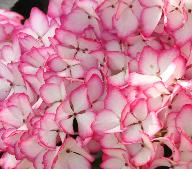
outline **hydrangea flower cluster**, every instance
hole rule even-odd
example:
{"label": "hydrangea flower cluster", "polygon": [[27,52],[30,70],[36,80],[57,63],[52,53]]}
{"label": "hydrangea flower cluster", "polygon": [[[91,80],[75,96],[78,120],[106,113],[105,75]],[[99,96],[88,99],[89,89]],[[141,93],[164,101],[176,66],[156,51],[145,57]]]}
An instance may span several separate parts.
{"label": "hydrangea flower cluster", "polygon": [[4,9],[0,9],[0,149],[3,154],[0,160],[0,166],[4,169],[91,169],[95,160],[100,157],[102,158],[100,168],[105,169],[192,169],[192,41],[192,0],[50,0],[47,15],[37,8],[33,8],[29,18],[21,25],[22,16],[18,14]]}

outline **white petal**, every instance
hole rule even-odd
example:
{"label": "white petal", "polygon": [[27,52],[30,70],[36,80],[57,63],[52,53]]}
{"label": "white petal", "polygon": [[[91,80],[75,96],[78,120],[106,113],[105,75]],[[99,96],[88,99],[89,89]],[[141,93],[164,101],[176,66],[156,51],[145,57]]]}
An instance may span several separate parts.
{"label": "white petal", "polygon": [[43,36],[48,30],[49,27],[47,18],[45,14],[41,11],[38,8],[34,7],[31,12],[31,15],[29,21],[30,19],[30,23],[32,28],[39,36]]}
{"label": "white petal", "polygon": [[72,92],[71,97],[71,102],[73,106],[74,112],[78,112],[77,113],[81,111],[87,110],[87,109],[89,106],[89,104],[87,92],[87,88],[84,86],[80,86],[80,87]]}
{"label": "white petal", "polygon": [[124,108],[127,103],[126,99],[120,91],[114,88],[111,89],[110,88],[107,96],[107,97],[105,101],[105,105],[107,109],[111,110],[116,114],[117,114],[118,117],[120,117],[122,112]]}
{"label": "white petal", "polygon": [[145,36],[149,36],[151,35],[158,24],[161,18],[162,13],[162,9],[158,7],[152,7],[148,8],[145,8],[143,11],[142,16],[142,20],[143,32]]}
{"label": "white petal", "polygon": [[91,126],[92,124],[95,119],[95,114],[93,112],[87,111],[86,113],[80,114],[76,116],[78,124],[78,132],[81,138],[82,137],[84,138],[92,136],[93,132],[91,128]]}

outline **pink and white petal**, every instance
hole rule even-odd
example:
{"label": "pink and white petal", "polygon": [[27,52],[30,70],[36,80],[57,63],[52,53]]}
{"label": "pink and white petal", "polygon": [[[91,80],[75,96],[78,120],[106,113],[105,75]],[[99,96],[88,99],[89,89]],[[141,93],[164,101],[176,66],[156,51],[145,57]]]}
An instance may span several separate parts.
{"label": "pink and white petal", "polygon": [[24,75],[24,79],[28,82],[36,93],[39,94],[39,90],[40,88],[44,83],[43,71],[41,70],[40,70],[36,73],[34,74],[36,75]]}
{"label": "pink and white petal", "polygon": [[122,117],[123,122],[122,120],[122,126],[126,127],[133,124],[138,123],[138,119],[130,112],[127,112],[127,110],[125,110],[127,114],[126,113],[124,120]]}
{"label": "pink and white petal", "polygon": [[154,147],[152,142],[148,135],[143,132],[141,133],[142,135],[142,140],[146,148],[150,149],[152,153],[153,156],[154,154]]}
{"label": "pink and white petal", "polygon": [[169,66],[174,60],[176,58],[179,56],[179,51],[177,49],[173,48],[171,49],[165,50],[162,52],[161,53],[158,59],[158,63],[161,74],[162,73],[165,71],[166,71],[166,70]]}
{"label": "pink and white petal", "polygon": [[58,85],[53,83],[48,83],[50,84],[44,84],[40,89],[40,94],[43,100],[48,104],[49,104],[62,100],[61,93],[60,89]]}
{"label": "pink and white petal", "polygon": [[11,84],[5,79],[0,78],[0,101],[2,101],[7,98],[7,97],[9,94],[11,90]]}
{"label": "pink and white petal", "polygon": [[83,148],[78,144],[77,140],[75,140],[71,138],[67,138],[67,141],[66,139],[64,146],[65,144],[65,148],[64,150],[68,149],[69,148],[74,152],[78,153],[80,155],[88,160],[88,161],[93,162],[94,160],[94,158]]}
{"label": "pink and white petal", "polygon": [[101,79],[98,75],[94,74],[94,76],[93,74],[89,80],[88,80],[87,84],[88,96],[91,102],[92,103],[97,100],[101,97],[104,91],[104,88],[103,83]]}
{"label": "pink and white petal", "polygon": [[132,109],[131,114],[132,112],[135,117],[136,118],[140,121],[141,121],[145,120],[148,114],[148,110],[147,103],[145,99],[140,99],[136,101],[135,101],[132,106],[133,106]]}
{"label": "pink and white petal", "polygon": [[192,159],[192,152],[191,151],[187,151],[185,152],[181,152],[180,157],[180,161],[185,162],[190,162]]}
{"label": "pink and white petal", "polygon": [[69,31],[61,29],[57,29],[55,35],[57,40],[58,40],[63,44],[67,46],[79,47],[78,46],[77,38],[75,34]]}
{"label": "pink and white petal", "polygon": [[26,21],[25,24],[28,25],[28,28],[21,29],[23,30],[21,32],[31,36],[32,37],[38,39],[38,35],[37,34],[31,27],[28,21]]}
{"label": "pink and white petal", "polygon": [[187,105],[183,106],[183,107],[176,118],[176,126],[181,129],[185,131],[189,136],[192,136],[192,126],[187,123],[188,120],[189,122],[192,118],[192,106],[190,105]]}
{"label": "pink and white petal", "polygon": [[127,85],[128,80],[129,76],[129,72],[126,68],[126,70],[114,75],[110,76],[109,79],[109,83],[114,86],[122,86]]}
{"label": "pink and white petal", "polygon": [[100,139],[100,143],[102,147],[102,148],[107,149],[113,148],[115,149],[119,149],[126,150],[126,147],[120,142],[119,141],[118,135],[117,137],[115,134],[106,134]]}
{"label": "pink and white petal", "polygon": [[92,126],[93,126],[94,131],[98,133],[109,133],[107,132],[118,127],[119,125],[120,127],[120,121],[118,117],[117,118],[116,114],[109,110],[105,110],[101,111],[101,112],[97,114],[95,121]]}
{"label": "pink and white petal", "polygon": [[75,90],[71,93],[70,100],[71,98],[71,103],[73,106],[74,112],[78,112],[77,113],[88,109],[89,105],[88,94],[87,87],[85,86],[81,86]]}
{"label": "pink and white petal", "polygon": [[147,101],[148,104],[147,104],[150,111],[156,111],[160,109],[163,105],[164,101],[163,103],[163,98],[159,96],[160,97],[153,98],[149,98]]}
{"label": "pink and white petal", "polygon": [[[159,92],[157,88],[152,86],[152,87],[147,88],[144,92],[147,97],[150,98],[156,98],[160,96],[161,95],[160,90]],[[158,81],[157,83],[159,83]],[[155,86],[155,83],[154,84]]]}
{"label": "pink and white petal", "polygon": [[21,66],[21,72],[27,74],[35,74],[36,73],[38,68],[35,67],[31,65],[25,63],[21,63],[20,68]]}
{"label": "pink and white petal", "polygon": [[56,138],[58,134],[56,131],[46,131],[40,130],[38,134],[39,134],[39,139],[44,146],[47,147],[51,148],[55,148],[56,144]]}
{"label": "pink and white petal", "polygon": [[82,65],[78,64],[79,65],[76,65],[72,67],[71,68],[71,77],[73,78],[77,78],[75,79],[79,78],[83,78],[83,77],[85,73],[85,72]]}
{"label": "pink and white petal", "polygon": [[86,48],[90,51],[99,50],[101,48],[101,44],[98,42],[94,40],[86,38],[78,38],[78,42],[80,49],[86,49]]}
{"label": "pink and white petal", "polygon": [[105,160],[101,163],[101,168],[106,169],[124,169],[121,167],[123,167],[125,162],[122,162],[124,161],[118,158],[112,157],[111,157]]}
{"label": "pink and white petal", "polygon": [[16,58],[16,53],[15,55],[14,51],[12,47],[7,45],[8,46],[4,46],[1,50],[2,54],[1,52],[1,57],[8,63],[10,63],[12,61],[18,61],[18,58]]}
{"label": "pink and white petal", "polygon": [[170,83],[174,82],[174,80],[175,80],[173,75],[174,75],[175,70],[176,72],[176,65],[173,63],[171,63],[163,73],[162,72],[160,76],[162,80],[162,81],[167,84]]}
{"label": "pink and white petal", "polygon": [[192,160],[192,143],[188,135],[184,133],[182,133],[180,141],[179,151],[180,153],[180,160],[183,161],[188,162]]}
{"label": "pink and white petal", "polygon": [[55,157],[56,157],[59,150],[59,148],[57,148],[53,150],[47,150],[49,151],[45,152],[43,159],[43,163],[45,168],[48,169],[52,169],[52,168],[54,161]]}
{"label": "pink and white petal", "polygon": [[152,156],[152,151],[146,147],[145,147],[143,148],[142,149],[135,157],[130,160],[137,166],[141,166],[145,164],[151,160]]}
{"label": "pink and white petal", "polygon": [[0,77],[3,78],[4,78],[12,82],[13,82],[14,78],[11,72],[8,68],[7,66],[0,62]]}
{"label": "pink and white petal", "polygon": [[60,104],[58,108],[57,107],[56,115],[55,119],[57,122],[63,119],[67,119],[68,117],[73,115],[74,113],[71,107],[69,100],[65,100],[64,102]]}
{"label": "pink and white petal", "polygon": [[74,57],[76,52],[76,49],[63,46],[64,45],[57,45],[56,48],[58,54],[61,58],[70,59]]}
{"label": "pink and white petal", "polygon": [[[87,163],[89,165],[87,161],[80,155],[76,155],[75,153],[69,153],[69,155],[67,154],[62,155],[64,156],[60,156],[56,159],[58,160],[54,163],[53,164],[52,168],[57,169],[70,169],[68,168],[72,169],[74,168],[75,169],[76,167],[80,168],[78,167],[86,167]],[[75,160],[73,165],[73,159]]]}
{"label": "pink and white petal", "polygon": [[59,121],[59,124],[66,134],[67,133],[73,135],[74,133],[73,127],[73,123],[74,117],[71,117],[67,119],[61,119],[63,120]]}
{"label": "pink and white petal", "polygon": [[185,74],[186,68],[186,60],[182,57],[178,57],[178,58],[174,60],[174,64],[176,65],[176,71],[174,73],[174,78],[179,79]]}
{"label": "pink and white petal", "polygon": [[68,162],[68,167],[71,169],[78,169],[76,168],[81,169],[91,169],[91,165],[89,161],[82,156],[80,155],[78,155],[74,153],[70,153],[69,158],[68,156],[68,160],[67,164]]}
{"label": "pink and white petal", "polygon": [[40,52],[42,51],[37,49],[38,48],[33,48],[30,52],[26,53],[25,54],[21,56],[21,60],[24,62],[29,64],[35,67],[39,67],[44,66],[46,57],[42,54]]}
{"label": "pink and white petal", "polygon": [[151,112],[147,117],[142,123],[143,129],[144,127],[144,132],[145,132],[150,136],[152,136],[156,133],[161,129],[161,126],[159,120],[156,115],[155,112]]}
{"label": "pink and white petal", "polygon": [[166,94],[169,95],[170,94],[169,90],[168,90],[163,82],[157,82],[159,83],[155,83],[154,85],[157,90],[162,94]]}
{"label": "pink and white petal", "polygon": [[187,22],[185,22],[184,26],[174,32],[174,37],[176,41],[177,44],[179,45],[183,45],[189,41],[190,39],[191,41],[192,35],[191,29],[192,25],[192,18],[190,17],[189,16]]}
{"label": "pink and white petal", "polygon": [[[72,71],[73,70],[67,69],[61,72],[59,72],[58,71],[57,76],[60,77],[64,78],[62,77],[67,78],[71,78],[69,77],[75,78],[80,78],[75,76],[76,77],[73,77],[73,74],[71,77]],[[70,69],[75,69],[73,67]],[[77,73],[78,73],[78,72],[77,71]],[[78,76],[78,75],[77,74],[77,76]]]}
{"label": "pink and white petal", "polygon": [[141,126],[140,124],[132,124],[134,125],[127,126],[127,128],[122,134],[122,138],[124,142],[129,143],[134,143],[140,141],[142,137],[141,132],[142,131]]}
{"label": "pink and white petal", "polygon": [[98,60],[94,57],[88,53],[81,51],[79,51],[76,55],[75,57],[77,57],[75,58],[81,61],[81,65],[85,68],[83,69],[90,69],[94,67],[97,67],[98,65]]}
{"label": "pink and white petal", "polygon": [[116,70],[118,71],[123,69],[126,65],[129,59],[125,54],[118,52],[107,52],[107,63],[110,69],[112,70]]}
{"label": "pink and white petal", "polygon": [[[44,168],[43,159],[45,153],[43,150],[42,152],[38,154],[38,155],[35,159],[33,164],[34,164],[35,169],[40,169]],[[31,164],[32,166],[30,167],[33,167],[32,162]]]}
{"label": "pink and white petal", "polygon": [[55,23],[51,25],[46,33],[42,38],[43,39],[41,39],[45,46],[47,47],[51,45],[51,41],[50,38],[51,38],[55,35],[55,31],[59,26],[59,25],[56,21]]}
{"label": "pink and white petal", "polygon": [[[38,144],[36,139],[33,137],[29,137],[31,138],[23,139],[22,140],[20,143],[20,146],[21,150],[28,158],[33,159],[36,157],[37,157],[37,156],[40,152],[44,150],[44,148]],[[30,150],[29,148],[30,146]]]}
{"label": "pink and white petal", "polygon": [[184,92],[186,91],[181,91],[183,90],[177,92],[179,92],[177,95],[173,96],[174,101],[172,103],[172,111],[177,112],[181,110],[184,105],[191,104],[192,102],[190,95],[188,95]]}
{"label": "pink and white petal", "polygon": [[60,8],[62,5],[63,0],[52,0],[49,2],[48,11],[48,15],[54,18],[59,17],[62,13],[62,8]]}
{"label": "pink and white petal", "polygon": [[0,149],[1,151],[5,151],[7,147],[7,145],[5,143],[4,139],[1,139],[4,137],[2,137],[4,134],[5,133],[5,129],[0,129]]}
{"label": "pink and white petal", "polygon": [[41,129],[46,130],[57,130],[58,128],[58,127],[55,121],[55,114],[46,113],[48,114],[43,114],[45,115],[41,118],[41,122],[40,126],[41,124]]}
{"label": "pink and white petal", "polygon": [[[86,74],[86,76],[85,81],[88,82],[89,80],[89,78],[90,80],[92,76],[98,76],[100,79],[101,81],[103,77],[100,71],[101,70],[95,69],[97,68],[93,68],[89,70]],[[97,56],[96,58],[98,59]],[[102,57],[103,57],[103,56],[102,55]],[[102,62],[102,61],[101,60],[101,62]]]}
{"label": "pink and white petal", "polygon": [[45,168],[47,169],[51,169],[52,166],[55,158],[59,150],[59,148],[54,149],[56,150],[50,150],[45,153],[43,159],[43,163]]}
{"label": "pink and white petal", "polygon": [[73,9],[76,1],[74,0],[70,0],[72,1],[63,1],[62,4],[61,9],[62,7],[62,14],[69,14]]}
{"label": "pink and white petal", "polygon": [[129,77],[129,81],[130,85],[135,86],[141,86],[150,85],[156,82],[158,82],[162,80],[156,76],[149,75],[145,75],[136,73],[131,73]]}
{"label": "pink and white petal", "polygon": [[[60,149],[57,155],[54,160],[54,162],[52,168],[61,169],[69,169],[69,168],[73,169],[73,168],[75,169],[80,167],[82,169],[90,169],[91,167],[90,162],[92,162],[94,160],[92,156],[86,152],[83,148],[80,147],[74,139],[70,138],[68,138]],[[70,150],[70,152],[66,151],[69,150]]]}
{"label": "pink and white petal", "polygon": [[162,6],[164,2],[162,1],[164,0],[139,0],[139,1],[141,4],[142,5],[147,7],[158,6]]}
{"label": "pink and white petal", "polygon": [[32,8],[30,17],[29,22],[30,20],[30,24],[32,28],[38,35],[42,37],[48,30],[49,28],[48,20],[45,14],[37,8],[35,7],[33,8]]}
{"label": "pink and white petal", "polygon": [[[54,169],[52,168],[57,169],[69,169],[68,166],[68,156],[65,156],[64,158],[65,153],[64,155],[60,157],[60,156],[55,158],[52,165],[51,169]],[[56,158],[56,162],[55,160]]]}
{"label": "pink and white petal", "polygon": [[115,13],[115,10],[114,9],[109,7],[110,8],[106,8],[100,12],[100,17],[103,25],[105,29],[110,30],[113,28],[113,17]]}
{"label": "pink and white petal", "polygon": [[148,75],[157,75],[158,71],[159,73],[158,60],[158,54],[155,50],[150,47],[145,47],[142,52],[139,60],[139,68],[141,72],[142,73]]}
{"label": "pink and white petal", "polygon": [[25,168],[30,169],[34,169],[34,165],[33,164],[30,160],[24,159],[20,161],[17,165],[15,169],[23,169]]}
{"label": "pink and white petal", "polygon": [[94,122],[95,118],[95,114],[94,113],[90,111],[86,111],[86,112],[82,114],[78,114],[76,117],[78,124],[78,132],[80,137],[84,138],[91,137],[93,135],[93,131],[91,127],[93,122]]}
{"label": "pink and white petal", "polygon": [[68,15],[63,17],[62,19],[62,23],[65,29],[69,30],[76,33],[81,33],[85,30],[84,29],[88,27],[89,23],[88,15],[82,10],[74,10]]}
{"label": "pink and white petal", "polygon": [[142,12],[141,20],[142,24],[142,30],[144,35],[146,36],[150,36],[153,32],[158,24],[161,18],[162,13],[162,9],[158,7],[151,7],[149,8],[145,8]]}
{"label": "pink and white petal", "polygon": [[65,85],[64,81],[61,81],[61,83],[59,85],[60,90],[61,100],[65,100],[67,96]]}
{"label": "pink and white petal", "polygon": [[82,1],[77,3],[80,8],[84,10],[84,11],[90,15],[95,17],[99,19],[99,18],[96,13],[95,10],[96,5],[98,5],[96,1],[94,2],[95,1],[91,2],[88,0]]}
{"label": "pink and white petal", "polygon": [[10,106],[7,108],[5,108],[0,111],[0,118],[1,122],[6,123],[12,125],[12,126],[17,128],[21,127],[21,126],[23,123],[23,117],[20,111],[14,106]]}
{"label": "pink and white petal", "polygon": [[22,50],[25,51],[29,51],[34,47],[39,48],[43,46],[43,44],[40,40],[35,38],[31,36],[26,34],[22,34],[21,36],[20,34],[19,41],[20,45]]}
{"label": "pink and white petal", "polygon": [[3,27],[1,25],[0,30],[0,41],[2,42],[7,38],[7,34]]}
{"label": "pink and white petal", "polygon": [[137,19],[135,15],[133,14],[132,10],[128,8],[129,9],[124,10],[123,14],[122,12],[121,15],[117,18],[113,17],[114,26],[117,30],[117,33],[119,37],[125,37],[133,33],[137,30],[139,24]]}
{"label": "pink and white petal", "polygon": [[120,91],[120,90],[117,89],[112,87],[111,90],[109,87],[108,92],[105,102],[105,108],[111,110],[120,118],[121,116],[121,114],[124,108],[127,103],[127,101],[125,97]]}
{"label": "pink and white petal", "polygon": [[191,151],[192,153],[192,143],[189,137],[186,133],[182,132],[180,139],[179,151]]}
{"label": "pink and white petal", "polygon": [[115,159],[115,157],[120,159],[125,162],[126,157],[127,159],[126,152],[127,151],[120,149],[116,149],[110,148],[108,149],[103,149],[104,157],[103,155],[103,160],[105,160],[109,158],[110,157],[114,157]]}
{"label": "pink and white petal", "polygon": [[184,15],[178,10],[173,10],[173,11],[169,13],[165,16],[167,16],[167,25],[169,29],[174,30],[175,30],[181,27],[184,23],[183,24],[184,20]]}
{"label": "pink and white petal", "polygon": [[15,157],[15,156],[8,153],[6,153],[1,157],[0,162],[0,166],[4,168],[15,168],[18,162]]}
{"label": "pink and white petal", "polygon": [[67,68],[68,64],[67,66],[67,62],[66,64],[62,59],[63,58],[57,57],[53,57],[55,58],[51,58],[47,63],[48,65],[51,69],[52,70],[58,72],[62,71]]}

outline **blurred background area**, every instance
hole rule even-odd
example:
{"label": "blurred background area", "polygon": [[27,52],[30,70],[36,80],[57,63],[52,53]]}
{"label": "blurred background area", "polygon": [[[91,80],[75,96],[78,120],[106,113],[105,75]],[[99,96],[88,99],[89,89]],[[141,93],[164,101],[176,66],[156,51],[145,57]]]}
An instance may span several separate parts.
{"label": "blurred background area", "polygon": [[50,0],[0,0],[0,8],[2,8],[11,9],[11,10],[16,12],[24,16],[25,19],[29,17],[30,13],[32,7],[37,7],[42,10],[42,11],[47,12],[48,5],[48,1]]}

